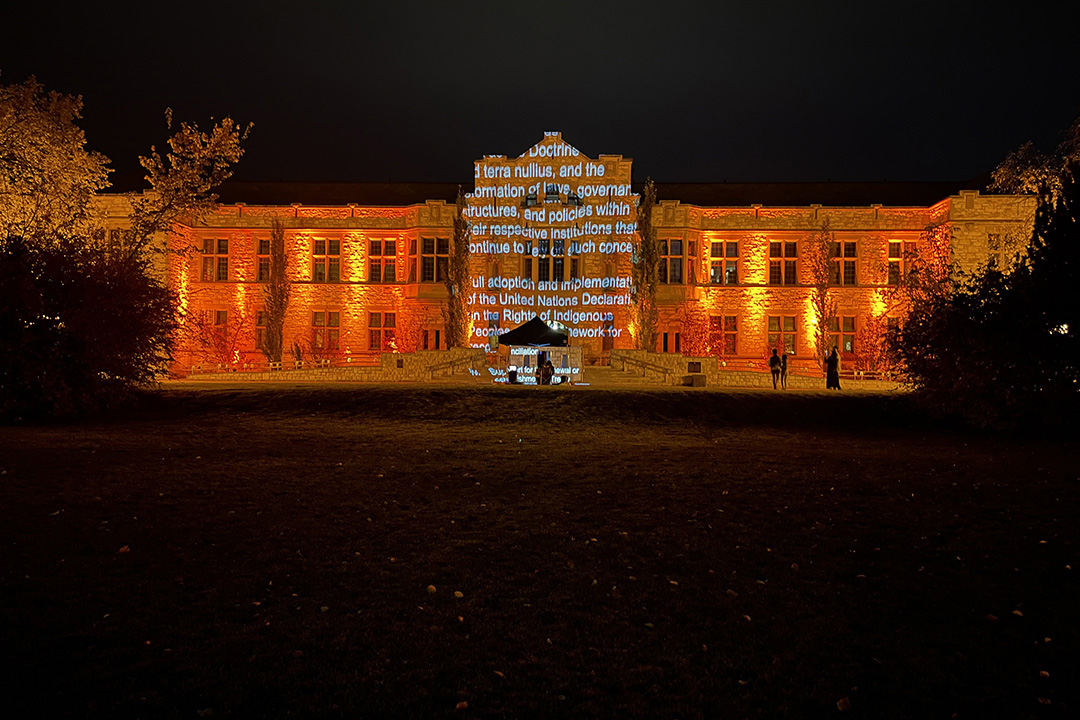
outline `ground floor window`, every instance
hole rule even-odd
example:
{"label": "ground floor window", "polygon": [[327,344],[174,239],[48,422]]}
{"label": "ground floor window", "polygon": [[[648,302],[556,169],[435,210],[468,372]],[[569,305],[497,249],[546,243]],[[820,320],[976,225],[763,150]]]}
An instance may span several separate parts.
{"label": "ground floor window", "polygon": [[396,327],[396,313],[390,312],[370,312],[369,317],[369,350],[387,352],[392,350]]}
{"label": "ground floor window", "polygon": [[423,329],[421,340],[423,350],[438,350],[441,346],[441,333],[440,329]]}
{"label": "ground floor window", "polygon": [[336,311],[317,311],[313,313],[312,328],[312,346],[315,351],[335,351],[339,349],[340,331],[340,313]]}
{"label": "ground floor window", "polygon": [[256,313],[256,348],[259,350],[265,350],[267,342],[267,321],[268,315],[265,310],[258,310]]}
{"label": "ground floor window", "polygon": [[737,355],[737,331],[738,325],[737,316],[728,316],[710,316],[710,343],[715,353],[725,355]]}
{"label": "ground floor window", "polygon": [[768,344],[771,349],[776,349],[791,355],[795,354],[797,334],[796,316],[768,316]]}
{"label": "ground floor window", "polygon": [[830,322],[830,332],[828,348],[830,352],[833,347],[837,347],[842,354],[854,353],[854,347],[856,328],[856,318],[853,316],[841,316],[839,317],[833,317]]}
{"label": "ground floor window", "polygon": [[681,333],[677,332],[664,332],[662,336],[662,351],[665,353],[681,353]]}

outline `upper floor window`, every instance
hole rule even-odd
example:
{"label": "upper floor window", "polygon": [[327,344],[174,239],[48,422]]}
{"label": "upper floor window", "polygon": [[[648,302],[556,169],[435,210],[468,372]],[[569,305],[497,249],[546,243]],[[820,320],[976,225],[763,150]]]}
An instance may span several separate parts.
{"label": "upper floor window", "polygon": [[316,239],[313,243],[313,262],[312,281],[317,282],[340,282],[340,239]]}
{"label": "upper floor window", "polygon": [[397,245],[396,240],[389,239],[387,240],[370,240],[369,245],[369,282],[380,283],[378,282],[391,283],[396,282],[396,261]]}
{"label": "upper floor window", "polygon": [[797,258],[798,254],[797,242],[769,242],[769,283],[775,285],[797,285]]}
{"label": "upper floor window", "polygon": [[271,242],[269,238],[261,238],[257,240],[257,282],[264,283],[270,281],[271,253],[270,246]]}
{"label": "upper floor window", "polygon": [[711,249],[710,284],[725,284],[732,285],[738,283],[738,242],[712,242]]}
{"label": "upper floor window", "polygon": [[830,277],[829,281],[831,285],[856,285],[856,268],[857,242],[833,242],[830,249]]}
{"label": "upper floor window", "polygon": [[899,285],[902,278],[906,277],[916,256],[916,242],[889,241],[888,260],[888,285]]}
{"label": "upper floor window", "polygon": [[228,239],[204,239],[202,254],[202,269],[201,280],[211,282],[223,282],[228,281],[228,267],[229,243]]}
{"label": "upper floor window", "polygon": [[421,238],[421,282],[444,282],[447,276],[449,260],[449,238]]}
{"label": "upper floor window", "polygon": [[659,282],[670,284],[683,284],[683,241],[679,239],[662,239],[659,241],[660,247]]}

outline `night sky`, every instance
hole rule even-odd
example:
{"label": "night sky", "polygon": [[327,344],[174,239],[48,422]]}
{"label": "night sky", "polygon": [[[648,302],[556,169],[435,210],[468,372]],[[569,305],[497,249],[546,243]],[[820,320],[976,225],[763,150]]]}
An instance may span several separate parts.
{"label": "night sky", "polygon": [[1070,3],[1024,2],[1000,10],[983,3],[871,3],[747,2],[540,2],[261,3],[244,10],[236,3],[85,4],[75,11],[39,1],[7,15],[0,52],[0,82],[16,83],[33,74],[50,89],[82,95],[88,145],[112,158],[118,189],[141,186],[136,157],[166,137],[163,110],[172,106],[177,119],[199,121],[227,115],[256,125],[235,178],[247,181],[471,181],[471,161],[485,154],[519,154],[553,129],[589,156],[608,153],[634,158],[635,180],[684,181],[960,180],[983,174],[1026,139],[1050,148],[1080,112],[1080,44],[1065,14]]}

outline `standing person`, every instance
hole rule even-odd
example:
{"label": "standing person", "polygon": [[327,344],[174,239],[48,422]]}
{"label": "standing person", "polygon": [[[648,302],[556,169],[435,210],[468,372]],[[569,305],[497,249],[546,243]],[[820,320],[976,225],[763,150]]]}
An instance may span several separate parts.
{"label": "standing person", "polygon": [[831,353],[826,359],[826,369],[827,373],[826,384],[826,388],[839,390],[841,389],[839,379],[840,360],[837,346],[834,346]]}
{"label": "standing person", "polygon": [[780,380],[781,388],[787,390],[788,361],[788,355],[785,350],[780,359]]}
{"label": "standing person", "polygon": [[780,372],[780,367],[781,361],[778,355],[778,351],[774,348],[768,362],[772,377],[772,382],[774,389],[777,389],[777,385]]}

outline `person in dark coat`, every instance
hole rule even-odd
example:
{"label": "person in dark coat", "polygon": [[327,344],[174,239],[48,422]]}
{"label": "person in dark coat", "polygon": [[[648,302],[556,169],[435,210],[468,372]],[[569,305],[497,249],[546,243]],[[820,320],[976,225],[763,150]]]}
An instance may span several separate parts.
{"label": "person in dark coat", "polygon": [[831,353],[826,359],[826,388],[839,390],[841,389],[839,379],[840,360],[838,352],[838,348],[834,346]]}
{"label": "person in dark coat", "polygon": [[780,367],[781,361],[778,355],[778,351],[774,348],[772,351],[772,355],[769,359],[769,366],[772,376],[772,381],[774,389],[777,389],[777,385],[780,373]]}

